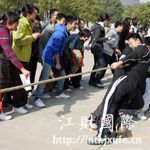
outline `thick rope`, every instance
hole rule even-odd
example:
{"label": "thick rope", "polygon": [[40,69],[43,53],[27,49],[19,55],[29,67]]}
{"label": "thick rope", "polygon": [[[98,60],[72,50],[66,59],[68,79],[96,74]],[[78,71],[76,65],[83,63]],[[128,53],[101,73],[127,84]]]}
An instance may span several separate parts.
{"label": "thick rope", "polygon": [[103,67],[105,68],[101,68],[90,71],[80,73],[72,74],[65,76],[54,78],[46,80],[44,80],[37,82],[29,84],[16,86],[8,88],[2,89],[1,88],[0,93],[4,93],[17,90],[30,86],[38,85],[47,83],[54,82],[59,80],[63,80],[69,78],[75,77],[78,76],[92,73],[101,71],[109,69],[111,69],[111,67]]}

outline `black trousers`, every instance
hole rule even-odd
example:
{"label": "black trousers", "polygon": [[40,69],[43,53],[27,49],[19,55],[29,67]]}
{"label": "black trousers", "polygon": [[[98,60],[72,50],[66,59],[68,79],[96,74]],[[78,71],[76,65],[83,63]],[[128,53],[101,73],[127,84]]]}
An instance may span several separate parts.
{"label": "black trousers", "polygon": [[[17,108],[20,107],[21,107],[27,103],[28,96],[28,92],[25,91],[25,89],[19,89],[21,90],[16,90],[5,94],[4,97],[4,101],[6,101],[6,102],[11,100],[12,101],[12,105]],[[10,65],[10,73],[11,71],[10,80],[10,87],[21,85],[22,85],[22,84],[19,74],[21,74],[21,73],[16,67],[11,64]],[[28,63],[21,62],[26,69],[28,69]]]}
{"label": "black trousers", "polygon": [[113,117],[113,121],[114,127],[112,128],[115,128],[115,124],[119,116],[119,112],[118,111],[121,107],[124,102],[127,101],[131,100],[132,96],[134,93],[138,94],[137,97],[136,101],[139,101],[140,105],[141,103],[141,107],[142,107],[144,103],[143,102],[142,93],[140,89],[139,82],[140,81],[135,79],[136,74],[132,74],[134,75],[126,76],[122,76],[118,78],[118,79],[114,81],[108,89],[102,102],[97,108],[95,112],[93,114],[98,117],[97,123],[99,127],[99,134],[102,135],[108,132],[110,132],[107,128],[103,128],[101,125],[101,120],[103,117],[104,119],[107,114],[111,114]]}
{"label": "black trousers", "polygon": [[[112,64],[112,63],[117,61],[116,56],[114,53],[112,56],[106,55],[108,54],[104,54],[101,56],[94,55],[94,66],[92,70],[100,68],[107,67],[107,66]],[[99,83],[100,80],[104,77],[106,70],[102,70],[104,71],[94,72],[96,73],[91,73],[90,80],[89,82],[94,83]],[[113,74],[113,69],[112,72]]]}
{"label": "black trousers", "polygon": [[30,77],[31,83],[33,83],[35,79],[35,75],[36,71],[38,58],[38,54],[34,53],[36,54],[32,54],[30,60],[29,65]]}
{"label": "black trousers", "polygon": [[[66,79],[65,80],[64,85],[64,89],[68,89],[70,84],[70,79],[68,78]],[[71,71],[71,69],[69,65],[65,65],[65,71],[66,75],[69,75]]]}
{"label": "black trousers", "polygon": [[[92,69],[93,70],[105,67],[106,65],[106,63],[104,59],[103,55],[94,55],[94,65]],[[95,83],[99,83],[100,81],[104,76],[105,72],[104,71],[101,71],[97,72],[91,73],[89,82],[94,84]]]}
{"label": "black trousers", "polygon": [[[71,80],[74,88],[79,88],[80,87],[80,83],[82,76],[80,75],[81,76],[72,77]],[[76,73],[81,73],[82,71],[82,67],[80,67]]]}

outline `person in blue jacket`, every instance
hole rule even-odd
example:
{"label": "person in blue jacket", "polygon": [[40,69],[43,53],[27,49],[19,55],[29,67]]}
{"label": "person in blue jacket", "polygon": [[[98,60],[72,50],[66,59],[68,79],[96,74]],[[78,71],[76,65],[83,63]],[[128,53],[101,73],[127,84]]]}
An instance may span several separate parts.
{"label": "person in blue jacket", "polygon": [[[43,66],[40,77],[40,81],[42,80],[46,80],[49,78],[49,74],[52,68],[54,68],[57,73],[58,76],[64,76],[65,74],[62,63],[61,62],[61,58],[68,36],[68,32],[69,32],[74,29],[76,21],[77,20],[76,17],[71,16],[67,18],[66,17],[65,15],[61,13],[61,14],[58,15],[60,22],[61,23],[57,24],[54,30],[54,32],[48,41],[45,48],[44,49],[42,54]],[[35,102],[34,102],[36,106],[41,108],[45,107],[45,105],[43,101],[43,93],[45,86],[45,84],[41,84],[40,86],[39,84],[35,92]],[[57,82],[57,87],[56,98],[68,98],[71,96],[64,94],[63,89],[64,84],[64,80],[61,80]],[[65,27],[65,22],[67,22]]]}

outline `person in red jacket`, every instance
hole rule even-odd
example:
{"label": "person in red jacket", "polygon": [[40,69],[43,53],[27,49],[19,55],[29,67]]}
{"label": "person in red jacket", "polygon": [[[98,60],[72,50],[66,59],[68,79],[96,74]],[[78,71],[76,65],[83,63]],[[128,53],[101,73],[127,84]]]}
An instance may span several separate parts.
{"label": "person in red jacket", "polygon": [[[10,12],[6,12],[1,19],[0,28],[0,89],[6,88],[10,86],[10,72],[11,74],[10,69],[11,65],[16,67],[19,70],[28,78],[30,74],[30,72],[24,68],[22,64],[19,61],[12,49],[11,40],[11,36],[10,32],[11,30],[16,31],[17,29],[19,17],[16,13],[12,12],[8,11]],[[11,116],[7,116],[7,115],[3,113],[2,104],[2,99],[4,95],[3,93],[0,93],[0,120],[8,120],[12,118]]]}

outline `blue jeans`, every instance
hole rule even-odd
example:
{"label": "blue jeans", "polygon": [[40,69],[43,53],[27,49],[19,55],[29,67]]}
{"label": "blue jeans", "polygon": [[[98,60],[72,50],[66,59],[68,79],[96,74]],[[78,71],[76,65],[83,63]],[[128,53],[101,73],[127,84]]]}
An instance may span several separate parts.
{"label": "blue jeans", "polygon": [[[57,88],[56,95],[59,95],[63,93],[64,92],[63,88],[64,90],[64,81],[66,80],[60,80],[58,81],[57,82]],[[56,75],[57,73],[57,77],[60,77],[65,76],[65,70],[60,70],[58,71],[57,71]]]}
{"label": "blue jeans", "polygon": [[[50,71],[52,70],[50,65],[44,62],[44,63],[41,73],[39,81],[45,80],[49,79]],[[43,92],[45,88],[45,85],[47,84],[42,84],[38,85],[36,90],[35,93],[35,99],[41,98],[42,100],[43,96]]]}

